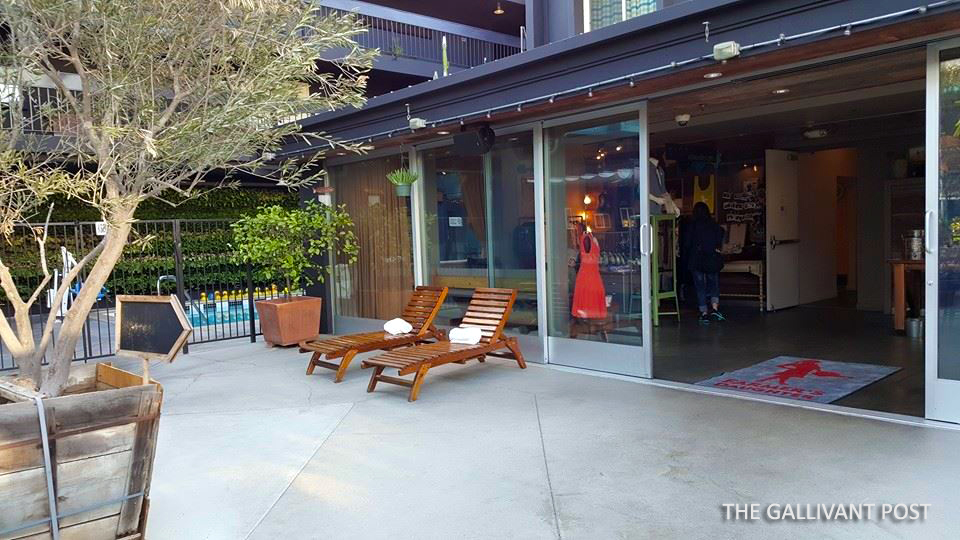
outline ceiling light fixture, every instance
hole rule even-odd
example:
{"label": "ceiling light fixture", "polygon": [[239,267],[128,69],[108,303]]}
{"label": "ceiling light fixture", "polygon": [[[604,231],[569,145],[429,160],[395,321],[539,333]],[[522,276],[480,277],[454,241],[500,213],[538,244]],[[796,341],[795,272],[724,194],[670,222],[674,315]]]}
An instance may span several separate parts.
{"label": "ceiling light fixture", "polygon": [[773,95],[781,95],[786,94],[790,92],[790,89],[786,88],[780,88],[772,91]]}
{"label": "ceiling light fixture", "polygon": [[505,12],[502,8],[500,2],[497,2],[496,9],[492,12],[496,15],[501,15],[505,13]]}
{"label": "ceiling light fixture", "polygon": [[824,129],[812,129],[804,132],[803,136],[808,139],[818,139],[823,138],[828,136],[829,134],[828,130]]}
{"label": "ceiling light fixture", "polygon": [[584,196],[583,201],[584,205],[588,205],[591,204],[592,200],[588,193],[587,195]]}
{"label": "ceiling light fixture", "polygon": [[720,72],[709,72],[702,76],[706,79],[715,79],[721,77],[724,75]]}
{"label": "ceiling light fixture", "polygon": [[438,135],[449,135],[450,133],[451,132],[444,130],[442,130],[437,132]]}

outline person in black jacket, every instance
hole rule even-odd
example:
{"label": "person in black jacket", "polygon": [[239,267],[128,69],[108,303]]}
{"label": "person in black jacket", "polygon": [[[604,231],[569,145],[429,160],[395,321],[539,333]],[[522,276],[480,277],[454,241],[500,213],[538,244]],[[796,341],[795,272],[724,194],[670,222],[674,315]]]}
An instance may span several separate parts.
{"label": "person in black jacket", "polygon": [[719,311],[719,273],[723,266],[723,260],[720,251],[724,238],[724,231],[711,216],[708,206],[703,202],[697,202],[694,207],[693,219],[683,240],[683,251],[694,279],[700,314],[700,322],[708,323],[711,319],[721,321],[725,318]]}

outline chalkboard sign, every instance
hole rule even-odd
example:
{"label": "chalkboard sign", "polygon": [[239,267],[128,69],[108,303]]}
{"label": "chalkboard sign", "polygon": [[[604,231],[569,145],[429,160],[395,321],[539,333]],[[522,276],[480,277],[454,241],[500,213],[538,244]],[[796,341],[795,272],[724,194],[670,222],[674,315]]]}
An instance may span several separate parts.
{"label": "chalkboard sign", "polygon": [[116,354],[122,356],[132,356],[148,360],[159,360],[171,363],[193,331],[182,308],[174,295],[162,296],[118,295],[116,306]]}

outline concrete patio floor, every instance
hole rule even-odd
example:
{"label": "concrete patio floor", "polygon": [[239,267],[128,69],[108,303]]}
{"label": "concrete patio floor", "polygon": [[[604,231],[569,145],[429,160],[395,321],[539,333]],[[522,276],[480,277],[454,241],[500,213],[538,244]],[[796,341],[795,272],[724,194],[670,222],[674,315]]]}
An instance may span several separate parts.
{"label": "concrete patio floor", "polygon": [[[530,365],[524,372],[505,359],[432,369],[415,404],[406,402],[406,389],[382,383],[374,394],[364,392],[369,372],[356,359],[342,384],[334,384],[328,370],[305,376],[306,357],[291,349],[268,349],[261,343],[236,340],[196,346],[169,365],[153,365],[150,373],[166,388],[147,530],[151,539],[390,539],[833,538],[956,538],[960,531],[960,432],[913,426],[696,393]],[[797,504],[930,503],[926,521],[795,522],[725,522],[723,503]],[[139,373],[138,362],[115,358],[116,364]]]}

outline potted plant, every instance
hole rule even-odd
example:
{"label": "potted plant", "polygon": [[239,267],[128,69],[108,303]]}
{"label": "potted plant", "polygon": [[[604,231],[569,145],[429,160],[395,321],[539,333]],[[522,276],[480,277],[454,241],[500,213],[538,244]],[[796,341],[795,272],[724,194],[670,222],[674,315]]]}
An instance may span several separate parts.
{"label": "potted plant", "polygon": [[418,174],[406,168],[402,168],[393,171],[387,174],[387,178],[395,187],[396,195],[400,197],[405,197],[410,195],[411,185],[419,179]]}
{"label": "potted plant", "polygon": [[300,286],[313,283],[308,271],[317,268],[316,279],[323,283],[325,273],[329,271],[329,265],[317,265],[314,260],[331,252],[338,255],[346,255],[348,262],[355,262],[358,251],[357,242],[353,230],[353,223],[344,206],[335,207],[310,201],[304,208],[290,209],[278,206],[269,206],[250,216],[245,216],[233,224],[235,257],[236,261],[254,265],[261,277],[269,281],[283,281],[286,285],[283,298],[261,300],[256,303],[263,335],[268,345],[291,345],[316,336],[320,326],[322,298],[293,294]]}
{"label": "potted plant", "polygon": [[[316,161],[274,163],[276,154],[291,137],[310,139],[314,145],[361,152],[361,145],[337,141],[321,133],[309,134],[283,119],[300,112],[362,106],[365,75],[375,53],[359,47],[353,38],[366,30],[355,17],[318,17],[314,4],[282,0],[236,1],[179,0],[175,17],[163,2],[44,2],[25,0],[3,3],[3,63],[0,85],[26,97],[39,80],[45,80],[43,107],[9,107],[0,134],[0,324],[3,354],[17,362],[16,375],[0,375],[0,537],[24,538],[77,537],[105,539],[144,538],[162,394],[157,383],[103,364],[79,364],[72,361],[93,307],[122,257],[131,257],[132,231],[141,202],[155,200],[173,204],[201,195],[207,186],[228,185],[251,170],[285,186],[298,187],[317,178]],[[95,241],[77,248],[74,268],[61,274],[50,267],[58,229],[50,226],[52,201],[63,197],[83,202],[105,223]],[[23,278],[5,245],[16,235],[26,236],[34,249],[37,280]],[[341,67],[334,76],[316,71],[332,49],[341,51],[334,62]],[[322,83],[321,92],[303,94],[303,82]],[[49,464],[40,448],[49,448]]]}

